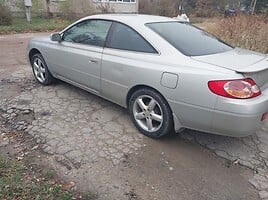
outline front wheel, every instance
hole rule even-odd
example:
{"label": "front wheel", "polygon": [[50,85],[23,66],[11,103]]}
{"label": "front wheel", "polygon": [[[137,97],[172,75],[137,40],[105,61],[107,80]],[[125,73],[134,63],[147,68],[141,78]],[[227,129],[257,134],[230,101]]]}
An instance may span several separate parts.
{"label": "front wheel", "polygon": [[155,138],[159,138],[167,134],[172,131],[173,123],[172,113],[168,104],[164,98],[157,92],[152,89],[145,88],[137,90],[133,93],[130,99],[129,104],[129,111],[131,119],[134,124],[139,131],[143,134],[149,137]]}
{"label": "front wheel", "polygon": [[37,53],[33,55],[31,59],[31,63],[33,71],[33,73],[37,81],[43,85],[48,85],[52,84],[55,80],[55,79],[51,74],[48,69],[48,68],[44,59],[40,53]]}

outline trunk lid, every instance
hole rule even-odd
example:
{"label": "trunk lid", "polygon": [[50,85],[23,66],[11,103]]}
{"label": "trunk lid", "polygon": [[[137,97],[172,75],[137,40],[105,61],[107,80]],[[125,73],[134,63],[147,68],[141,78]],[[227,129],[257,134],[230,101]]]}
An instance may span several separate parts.
{"label": "trunk lid", "polygon": [[195,56],[191,58],[193,59],[202,62],[212,64],[217,66],[235,71],[239,73],[242,73],[245,77],[250,78],[251,78],[259,85],[262,90],[268,88],[268,55],[263,54],[247,50],[236,48],[234,50],[218,54],[209,55],[203,56]]}
{"label": "trunk lid", "polygon": [[[253,72],[265,70],[268,66],[268,56],[264,54],[259,53],[252,51],[236,48],[236,49],[222,53],[209,55],[201,56],[193,56],[192,59],[202,62],[211,64],[228,69],[239,72]],[[257,64],[261,61],[265,61],[261,64]]]}

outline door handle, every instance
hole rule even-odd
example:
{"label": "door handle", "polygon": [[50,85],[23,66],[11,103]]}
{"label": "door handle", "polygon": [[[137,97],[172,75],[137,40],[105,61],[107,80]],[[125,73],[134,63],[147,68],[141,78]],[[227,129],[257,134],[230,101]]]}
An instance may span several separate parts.
{"label": "door handle", "polygon": [[91,59],[90,58],[89,63],[93,63],[97,64],[99,62],[97,60]]}

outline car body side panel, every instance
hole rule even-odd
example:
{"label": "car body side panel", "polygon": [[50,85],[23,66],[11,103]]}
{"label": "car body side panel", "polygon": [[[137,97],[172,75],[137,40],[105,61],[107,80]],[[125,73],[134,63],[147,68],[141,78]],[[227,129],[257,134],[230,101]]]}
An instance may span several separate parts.
{"label": "car body side panel", "polygon": [[98,91],[100,90],[100,72],[101,60],[102,52],[103,48],[88,45],[76,44],[68,42],[62,42],[60,43],[56,42],[56,44],[52,44],[47,47],[47,57],[50,62],[49,64],[53,67],[53,71],[58,75],[62,76],[67,79],[69,79],[82,85],[88,87],[93,90]]}
{"label": "car body side panel", "polygon": [[[212,76],[218,79],[223,78],[224,75],[216,70],[208,70],[186,66],[179,65],[178,59],[163,55],[141,53],[125,51],[121,51],[105,48],[102,59],[101,76],[101,90],[103,96],[117,103],[122,106],[127,107],[126,102],[126,98],[129,90],[137,85],[143,85],[151,87],[160,92],[165,97],[174,113],[184,127],[196,127],[196,129],[210,132],[212,119],[215,106],[217,99],[217,95],[211,93],[208,88],[207,84]],[[164,72],[175,74],[179,77],[178,80],[177,87],[169,88],[161,84],[161,79]],[[229,73],[229,78],[240,77],[243,76],[235,73]],[[162,62],[167,59],[166,63]]]}
{"label": "car body side panel", "polygon": [[88,87],[91,91],[99,92],[100,88],[100,73],[101,59],[103,48],[88,45],[84,45],[76,44],[68,42],[53,42],[47,37],[45,38],[37,38],[40,40],[35,40],[31,41],[29,45],[29,49],[34,48],[40,51],[46,62],[51,73],[56,77],[61,79],[61,77],[65,80],[69,80],[78,83],[84,87]]}
{"label": "car body side panel", "polygon": [[251,99],[246,99],[242,100],[236,99],[231,99],[222,97],[218,97],[217,103],[216,103],[214,115],[213,114],[212,128],[211,132],[218,134],[241,137],[253,134],[261,125],[261,120],[264,113],[268,111],[268,88],[264,89],[261,95],[255,98]]}
{"label": "car body side panel", "polygon": [[[152,87],[159,88],[160,86],[160,81],[162,73],[162,70],[157,68],[150,60],[155,59],[160,56],[157,54],[147,54],[139,53],[128,51],[123,51],[106,48],[105,47],[102,59],[101,76],[101,87],[102,95],[115,100],[118,104],[127,108],[126,99],[129,90],[133,87],[137,85],[147,85]],[[136,59],[137,55],[144,59]],[[146,81],[142,80],[147,77]]]}

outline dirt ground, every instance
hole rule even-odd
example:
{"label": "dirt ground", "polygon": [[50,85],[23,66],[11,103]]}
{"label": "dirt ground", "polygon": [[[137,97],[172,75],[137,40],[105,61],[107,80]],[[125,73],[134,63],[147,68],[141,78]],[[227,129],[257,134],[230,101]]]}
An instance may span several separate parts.
{"label": "dirt ground", "polygon": [[[174,134],[163,139],[155,140],[142,136],[132,125],[126,111],[118,106],[65,83],[60,82],[52,86],[44,87],[37,84],[32,75],[31,70],[26,58],[26,49],[29,38],[39,35],[49,35],[45,33],[38,34],[23,34],[4,36],[0,36],[0,112],[3,121],[8,122],[9,126],[4,128],[0,126],[1,135],[13,129],[23,132],[32,136],[39,147],[36,151],[40,156],[42,163],[54,168],[61,179],[75,182],[77,190],[85,192],[89,191],[98,195],[98,199],[105,200],[131,199],[148,200],[214,200],[255,200],[259,198],[265,199],[268,183],[264,176],[259,177],[255,174],[267,174],[266,159],[258,160],[256,156],[261,151],[250,146],[258,135],[245,139],[235,139],[195,132],[188,130],[181,134]],[[8,152],[8,143],[2,141],[0,136],[0,150],[2,154]],[[263,128],[260,134],[267,133],[267,129]]]}

